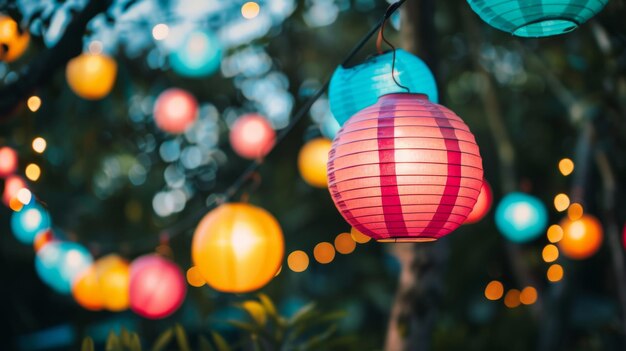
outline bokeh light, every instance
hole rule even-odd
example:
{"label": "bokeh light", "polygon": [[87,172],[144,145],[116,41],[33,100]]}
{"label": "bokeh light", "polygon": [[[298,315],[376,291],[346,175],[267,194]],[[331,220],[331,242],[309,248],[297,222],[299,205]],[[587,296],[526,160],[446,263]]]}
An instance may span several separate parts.
{"label": "bokeh light", "polygon": [[548,244],[543,248],[542,253],[542,257],[545,262],[549,263],[553,262],[557,260],[559,256],[559,252],[558,248],[554,245],[552,244]]}
{"label": "bokeh light", "polygon": [[[6,178],[4,186],[3,196],[2,198],[5,205],[9,206],[14,198],[17,202],[16,196],[19,190],[26,187],[26,184],[23,179],[18,176],[10,176]],[[12,206],[11,209],[15,210]]]}
{"label": "bokeh light", "polygon": [[354,251],[356,247],[356,243],[352,237],[350,233],[341,233],[335,238],[334,243],[336,251],[342,254],[349,254]]}
{"label": "bokeh light", "polygon": [[152,35],[154,39],[159,41],[167,38],[169,34],[169,28],[166,24],[160,23],[161,24],[156,24],[152,29]]}
{"label": "bokeh light", "polygon": [[265,157],[271,151],[275,144],[276,134],[268,120],[262,115],[251,113],[239,117],[234,123],[229,135],[230,144],[234,151],[240,156],[247,159],[257,159]]}
{"label": "bokeh light", "polygon": [[574,170],[574,163],[571,159],[567,158],[566,158],[559,160],[558,168],[562,175],[567,176],[571,174]]}
{"label": "bokeh light", "polygon": [[39,276],[46,284],[59,293],[68,295],[71,291],[72,284],[77,276],[84,270],[88,268],[93,262],[93,258],[87,249],[78,243],[62,241],[56,241],[46,245],[36,253],[35,267]]}
{"label": "bokeh light", "polygon": [[103,98],[109,94],[113,87],[117,76],[117,62],[112,58],[104,54],[84,53],[69,61],[66,67],[66,79],[72,91],[81,98],[89,100],[98,100]]}
{"label": "bokeh light", "polygon": [[484,180],[477,200],[472,210],[466,219],[464,223],[469,224],[475,223],[481,220],[489,211],[492,205],[493,200],[493,196],[491,187],[488,182]]}
{"label": "bokeh light", "polygon": [[295,272],[301,272],[305,271],[308,267],[309,263],[309,257],[305,252],[300,250],[296,250],[289,254],[287,262],[290,269]]}
{"label": "bokeh light", "polygon": [[182,76],[193,78],[198,78],[207,76],[217,71],[220,66],[222,58],[222,46],[219,40],[212,32],[197,30],[186,35],[177,48],[173,49],[170,54],[170,64],[174,72]]}
{"label": "bokeh light", "polygon": [[21,203],[25,205],[29,204],[32,198],[32,194],[30,190],[26,188],[22,188],[17,192],[16,197]]}
{"label": "bokeh light", "polygon": [[317,244],[314,248],[314,257],[316,261],[322,264],[327,264],[333,261],[335,256],[335,250],[334,246],[330,243],[326,242],[322,242]]}
{"label": "bokeh light", "polygon": [[560,212],[567,210],[570,204],[570,200],[568,196],[565,194],[561,193],[557,195],[556,195],[554,199],[554,206],[557,211]]}
{"label": "bokeh light", "polygon": [[32,163],[27,166],[25,170],[25,174],[28,179],[32,181],[37,181],[40,177],[41,173],[41,169],[40,168],[37,164],[32,164]]}
{"label": "bokeh light", "polygon": [[3,46],[0,50],[0,62],[11,62],[17,60],[27,50],[30,38],[28,31],[20,31],[18,24],[11,17],[0,14],[0,42]]}
{"label": "bokeh light", "polygon": [[249,1],[249,2],[244,3],[241,8],[241,12],[243,17],[247,19],[251,19],[255,18],[259,15],[260,11],[260,7],[259,4],[253,1]]}
{"label": "bokeh light", "polygon": [[503,198],[496,209],[495,218],[496,225],[501,233],[509,240],[520,243],[530,241],[540,236],[547,224],[547,210],[541,201],[533,196],[522,193],[510,193]]}
{"label": "bokeh light", "polygon": [[25,205],[19,212],[13,212],[11,219],[11,227],[14,235],[21,243],[31,245],[39,231],[50,229],[50,218],[47,211],[35,201],[31,201],[28,205]]}
{"label": "bokeh light", "polygon": [[563,230],[563,237],[558,244],[563,254],[569,258],[574,259],[585,259],[595,254],[600,248],[603,241],[603,229],[601,223],[594,217],[590,215],[584,215],[576,220],[565,219],[560,223]]}
{"label": "bokeh light", "polygon": [[128,309],[130,303],[129,298],[130,270],[128,262],[124,259],[117,255],[113,254],[101,258],[96,261],[95,265],[99,283],[99,287],[103,301],[103,307],[110,311],[116,312]]}
{"label": "bokeh light", "polygon": [[49,230],[40,231],[35,237],[33,244],[34,251],[37,252],[46,245],[50,243],[55,241],[55,239],[53,231],[49,229]]}
{"label": "bokeh light", "polygon": [[192,266],[187,270],[186,275],[187,282],[192,286],[195,287],[201,287],[207,284],[205,280],[202,276],[200,271],[197,266]]}
{"label": "bokeh light", "polygon": [[328,155],[332,145],[332,143],[329,139],[323,138],[316,138],[306,143],[300,151],[298,158],[298,168],[303,179],[311,186],[320,188],[324,188],[328,185],[327,176],[327,171]]}
{"label": "bokeh light", "polygon": [[16,151],[9,147],[5,146],[0,148],[0,177],[3,178],[7,177],[15,172],[17,168],[18,162],[18,156]]}
{"label": "bokeh light", "polygon": [[538,296],[537,291],[534,287],[529,286],[522,289],[522,290],[519,297],[520,298],[520,302],[525,305],[530,305],[534,304],[537,300]]}
{"label": "bokeh light", "polygon": [[581,218],[584,214],[584,210],[582,205],[578,203],[572,203],[568,209],[567,215],[570,220],[576,220]]}
{"label": "bokeh light", "polygon": [[372,238],[362,233],[357,229],[353,227],[352,226],[350,233],[353,240],[358,243],[363,244],[369,242]]}
{"label": "bokeh light", "polygon": [[512,289],[508,291],[507,292],[504,299],[504,303],[506,307],[511,308],[515,308],[519,306],[521,304],[520,297],[521,292],[517,289]]}
{"label": "bokeh light", "polygon": [[95,311],[103,309],[104,305],[104,299],[102,295],[103,293],[100,286],[100,279],[95,265],[91,265],[77,275],[72,285],[72,295],[74,299],[79,305],[88,310]]}
{"label": "bokeh light", "polygon": [[30,96],[27,101],[27,105],[28,109],[32,112],[34,112],[38,111],[41,106],[42,102],[40,98],[41,97],[35,96]]}
{"label": "bokeh light", "polygon": [[563,235],[563,231],[562,226],[554,224],[556,225],[552,225],[548,228],[547,235],[548,240],[552,243],[557,243],[562,239]]}
{"label": "bokeh light", "polygon": [[47,147],[47,143],[45,139],[41,137],[36,137],[32,142],[32,148],[35,152],[40,154],[44,152],[45,151]]}
{"label": "bokeh light", "polygon": [[553,264],[548,268],[547,273],[547,279],[551,282],[557,282],[561,280],[562,280],[564,273],[562,266],[558,264]]}
{"label": "bokeh light", "polygon": [[504,291],[504,287],[502,283],[496,280],[495,280],[488,283],[485,289],[484,294],[487,299],[493,301],[498,300],[503,297]]}
{"label": "bokeh light", "polygon": [[171,88],[162,92],[155,101],[153,109],[153,114],[154,120],[158,128],[172,134],[181,134],[195,122],[198,116],[198,103],[195,97],[185,90],[177,88]]}

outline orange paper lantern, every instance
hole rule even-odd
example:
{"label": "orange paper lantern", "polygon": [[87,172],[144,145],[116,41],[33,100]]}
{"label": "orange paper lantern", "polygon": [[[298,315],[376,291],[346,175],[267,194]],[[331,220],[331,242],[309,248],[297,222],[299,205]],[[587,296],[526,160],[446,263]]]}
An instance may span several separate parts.
{"label": "orange paper lantern", "polygon": [[603,231],[602,226],[596,218],[590,215],[584,215],[576,220],[564,219],[560,224],[563,230],[563,237],[558,243],[560,249],[563,254],[569,258],[578,260],[588,258],[595,254],[600,249],[603,239]]}
{"label": "orange paper lantern", "polygon": [[0,147],[0,178],[5,178],[10,175],[16,172],[18,161],[18,156],[15,150],[9,147]]}
{"label": "orange paper lantern", "polygon": [[116,79],[117,71],[117,65],[114,59],[104,54],[84,53],[69,61],[66,68],[66,77],[68,84],[73,92],[81,98],[89,100],[98,100],[103,98],[109,94],[112,89]]}
{"label": "orange paper lantern", "polygon": [[298,158],[298,165],[299,171],[303,179],[310,185],[315,187],[324,188],[328,186],[326,167],[328,160],[328,155],[332,145],[332,143],[329,139],[323,138],[316,138],[306,143],[300,151]]}
{"label": "orange paper lantern", "polygon": [[475,223],[481,220],[489,211],[491,207],[493,201],[493,197],[491,187],[485,179],[484,181],[481,190],[475,205],[465,221],[465,224],[470,224]]}
{"label": "orange paper lantern", "polygon": [[117,255],[108,255],[96,261],[95,266],[100,288],[100,292],[103,300],[103,307],[108,310],[113,311],[122,311],[128,309],[129,305],[129,296],[130,270],[128,262]]}
{"label": "orange paper lantern", "polygon": [[338,133],[334,141],[329,155],[328,168],[329,189],[335,205],[347,222],[361,232],[379,241],[433,241],[452,232],[464,222],[476,203],[483,183],[482,159],[473,135],[460,117],[444,107],[430,102],[425,95],[401,93],[382,96],[377,103],[353,115]]}
{"label": "orange paper lantern", "polygon": [[24,53],[28,46],[30,40],[30,36],[28,32],[21,32],[17,23],[10,16],[0,15],[0,62],[12,62],[19,58]]}
{"label": "orange paper lantern", "polygon": [[155,122],[158,128],[169,133],[176,134],[181,134],[190,126],[194,123],[197,118],[198,112],[198,103],[194,96],[188,92],[184,90],[176,88],[171,88],[161,93],[154,104],[154,109],[153,113]]}
{"label": "orange paper lantern", "polygon": [[276,219],[269,213],[263,209],[245,203],[234,203],[223,205],[208,213],[201,221],[195,231],[192,244],[192,257],[193,261],[208,284],[215,289],[224,292],[242,293],[256,290],[267,284],[275,275],[280,266],[284,253],[284,241],[282,231]]}
{"label": "orange paper lantern", "polygon": [[100,285],[100,280],[95,265],[92,266],[80,273],[75,280],[72,287],[72,294],[77,303],[84,308],[89,310],[96,311],[102,310],[104,307],[104,299]]}
{"label": "orange paper lantern", "polygon": [[266,118],[258,114],[248,114],[237,119],[232,128],[229,136],[231,145],[234,151],[240,156],[247,159],[256,159],[265,157],[271,150],[275,143],[276,133]]}

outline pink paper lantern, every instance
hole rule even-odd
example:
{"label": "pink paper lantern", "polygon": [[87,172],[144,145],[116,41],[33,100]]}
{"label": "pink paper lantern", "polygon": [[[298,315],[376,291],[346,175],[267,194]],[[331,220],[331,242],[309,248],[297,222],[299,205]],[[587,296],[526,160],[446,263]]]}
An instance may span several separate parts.
{"label": "pink paper lantern", "polygon": [[18,158],[16,151],[9,147],[0,147],[0,178],[5,178],[15,172],[17,168]]}
{"label": "pink paper lantern", "polygon": [[248,114],[237,119],[232,128],[230,134],[230,142],[233,149],[239,156],[249,159],[256,159],[264,157],[270,152],[273,147],[275,142],[276,134],[274,130],[266,118],[258,114]]}
{"label": "pink paper lantern", "polygon": [[153,112],[156,125],[161,130],[174,134],[181,134],[190,126],[194,123],[197,118],[198,112],[198,105],[197,101],[193,95],[186,91],[178,88],[170,88],[160,94],[155,103]]}
{"label": "pink paper lantern", "polygon": [[465,123],[456,114],[444,107],[430,102],[425,95],[401,93],[381,96],[377,103],[360,111],[349,119],[337,135],[329,154],[328,171],[329,189],[336,206],[347,222],[361,232],[379,241],[388,242],[407,242],[434,241],[458,228],[465,220],[477,201],[483,181],[482,160],[474,137]]}
{"label": "pink paper lantern", "polygon": [[181,305],[185,297],[186,291],[186,286],[185,279],[182,272],[178,266],[169,260],[157,255],[145,255],[134,260],[131,265],[130,270],[130,305],[132,310],[139,315],[151,319],[159,319],[164,318],[175,312]]}
{"label": "pink paper lantern", "polygon": [[483,219],[488,212],[491,208],[493,200],[492,190],[488,182],[484,180],[479,196],[476,203],[474,207],[466,219],[464,224],[470,224],[475,223]]}

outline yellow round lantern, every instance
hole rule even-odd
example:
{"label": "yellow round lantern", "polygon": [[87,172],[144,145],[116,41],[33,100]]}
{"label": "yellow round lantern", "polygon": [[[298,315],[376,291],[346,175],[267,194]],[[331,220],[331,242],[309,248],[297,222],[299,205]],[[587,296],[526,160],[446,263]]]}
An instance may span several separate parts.
{"label": "yellow round lantern", "polygon": [[87,310],[97,311],[103,309],[104,305],[104,299],[101,292],[99,278],[94,264],[92,266],[85,270],[76,277],[72,287],[72,294],[77,303]]}
{"label": "yellow round lantern", "polygon": [[24,53],[28,46],[30,39],[28,32],[20,32],[18,24],[11,18],[4,15],[0,15],[0,61],[9,62],[15,61],[17,59]]}
{"label": "yellow round lantern", "polygon": [[104,308],[111,311],[122,311],[128,309],[129,305],[129,295],[130,273],[129,265],[127,261],[116,255],[108,255],[95,262],[95,268],[98,279]]}
{"label": "yellow round lantern", "polygon": [[560,224],[563,230],[563,237],[558,243],[561,252],[566,256],[570,258],[579,260],[588,258],[593,255],[599,250],[603,240],[603,230],[599,221],[593,216],[584,214],[580,218],[573,220],[566,218]]}
{"label": "yellow round lantern", "polygon": [[327,169],[328,155],[332,145],[331,140],[324,138],[317,138],[306,143],[300,151],[298,159],[298,165],[301,176],[309,185],[320,188],[326,188],[328,183],[327,178]]}
{"label": "yellow round lantern", "polygon": [[267,284],[275,275],[280,266],[284,253],[284,241],[282,231],[278,222],[272,215],[263,209],[245,203],[234,203],[222,205],[208,214],[200,222],[195,231],[192,243],[192,258],[195,265],[209,285],[215,289],[223,292],[242,293],[256,290]]}
{"label": "yellow round lantern", "polygon": [[82,98],[89,100],[96,100],[104,98],[112,89],[116,78],[117,70],[117,65],[114,59],[106,55],[99,53],[84,53],[68,62],[66,69],[66,79],[72,91]]}

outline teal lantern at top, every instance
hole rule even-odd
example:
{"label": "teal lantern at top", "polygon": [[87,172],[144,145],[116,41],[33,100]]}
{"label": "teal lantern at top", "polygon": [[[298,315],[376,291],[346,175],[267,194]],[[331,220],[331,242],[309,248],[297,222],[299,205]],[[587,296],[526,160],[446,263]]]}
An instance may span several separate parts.
{"label": "teal lantern at top", "polygon": [[13,213],[11,219],[11,227],[14,235],[22,244],[32,244],[37,234],[41,231],[49,229],[50,225],[50,217],[47,211],[33,199],[29,204],[24,206],[21,210]]}
{"label": "teal lantern at top", "polygon": [[497,207],[495,215],[495,223],[501,234],[511,241],[521,243],[530,241],[540,236],[547,226],[547,210],[543,203],[535,197],[524,193],[515,192],[506,195],[500,202]]}
{"label": "teal lantern at top", "polygon": [[86,248],[78,243],[58,241],[47,244],[37,252],[35,263],[36,271],[41,279],[49,286],[56,291],[62,294],[69,294],[71,291],[72,284],[79,273],[88,268],[93,264],[93,260],[92,256]]}
{"label": "teal lantern at top", "polygon": [[171,68],[178,74],[186,77],[195,78],[205,77],[211,75],[219,69],[222,57],[222,46],[218,38],[212,32],[196,30],[190,33],[180,42],[179,46],[173,49],[169,56]]}
{"label": "teal lantern at top", "polygon": [[602,10],[609,0],[511,0],[507,1],[499,0],[468,0],[469,5],[485,22],[498,29],[522,37],[545,37],[567,33],[572,31]]}
{"label": "teal lantern at top", "polygon": [[[380,96],[392,93],[407,92],[404,88],[395,83],[392,75],[393,51],[375,56],[356,66],[348,68],[339,65],[331,79],[329,89],[329,101],[331,112],[341,126],[353,115],[357,112],[376,103]],[[399,84],[408,88],[411,93],[419,93],[427,95],[431,102],[438,103],[438,95],[436,83],[433,74],[425,63],[417,57],[401,49],[396,49],[395,78]]]}

